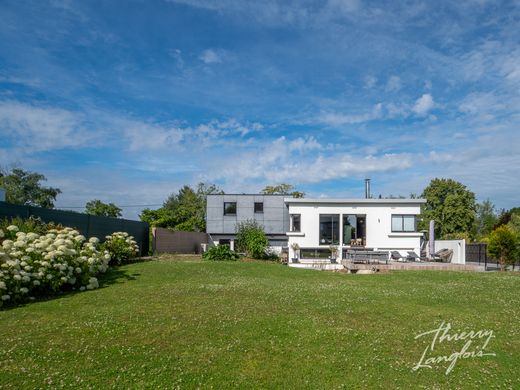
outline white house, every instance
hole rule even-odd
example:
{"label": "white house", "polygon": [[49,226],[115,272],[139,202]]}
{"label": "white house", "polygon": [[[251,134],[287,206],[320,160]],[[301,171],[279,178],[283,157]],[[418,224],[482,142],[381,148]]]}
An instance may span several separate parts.
{"label": "white house", "polygon": [[289,259],[298,257],[293,247],[296,242],[299,247],[299,258],[304,259],[327,258],[330,254],[330,245],[338,247],[339,257],[346,249],[373,249],[377,251],[389,251],[398,250],[404,257],[409,250],[420,254],[421,242],[423,235],[417,228],[417,217],[420,213],[420,206],[427,201],[423,199],[335,199],[283,198],[288,208],[290,225],[288,233]]}

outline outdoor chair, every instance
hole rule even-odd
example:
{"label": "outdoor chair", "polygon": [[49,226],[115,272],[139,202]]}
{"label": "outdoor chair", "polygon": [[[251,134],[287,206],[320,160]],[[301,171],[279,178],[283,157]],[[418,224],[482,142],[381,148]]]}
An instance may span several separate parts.
{"label": "outdoor chair", "polygon": [[403,256],[401,255],[399,251],[391,251],[391,260],[398,261],[403,261],[405,260]]}
{"label": "outdoor chair", "polygon": [[419,261],[420,263],[421,259],[420,256],[419,256],[413,251],[407,251],[408,254],[406,258],[409,261]]}
{"label": "outdoor chair", "polygon": [[450,263],[452,259],[453,255],[453,250],[445,248],[443,248],[435,253],[434,256],[434,260],[446,263]]}

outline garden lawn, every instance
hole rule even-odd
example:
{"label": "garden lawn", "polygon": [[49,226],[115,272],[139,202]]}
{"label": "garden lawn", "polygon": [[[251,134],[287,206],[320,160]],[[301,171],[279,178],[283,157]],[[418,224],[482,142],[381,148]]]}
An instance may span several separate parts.
{"label": "garden lawn", "polygon": [[[12,389],[50,387],[103,388],[270,388],[275,389],[392,388],[520,388],[520,277],[515,273],[400,272],[371,275],[354,275],[295,269],[272,263],[250,262],[206,262],[185,257],[183,261],[160,260],[131,264],[109,271],[98,290],[66,295],[0,311],[0,388]],[[450,374],[446,375],[447,362],[412,371],[431,339],[431,335],[415,339],[416,334],[437,328],[443,321],[452,325],[454,332],[489,329],[495,332],[486,349],[497,356],[459,360]],[[429,356],[448,355],[463,348],[465,340],[439,343]],[[468,350],[475,350],[484,340],[474,340]]]}

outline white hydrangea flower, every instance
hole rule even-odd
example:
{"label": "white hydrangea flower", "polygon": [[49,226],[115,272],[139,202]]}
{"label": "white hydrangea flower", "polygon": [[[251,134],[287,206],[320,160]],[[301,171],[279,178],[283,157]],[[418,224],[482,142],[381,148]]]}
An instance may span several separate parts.
{"label": "white hydrangea flower", "polygon": [[7,227],[7,230],[13,232],[18,232],[19,230],[19,228],[15,225],[11,225]]}

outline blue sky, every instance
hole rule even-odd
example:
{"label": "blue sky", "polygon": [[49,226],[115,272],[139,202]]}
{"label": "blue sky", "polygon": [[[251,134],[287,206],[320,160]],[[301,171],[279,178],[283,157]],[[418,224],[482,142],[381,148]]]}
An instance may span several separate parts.
{"label": "blue sky", "polygon": [[[420,193],[433,177],[449,177],[462,181],[482,199],[491,198],[499,208],[519,206],[520,172],[520,2],[469,1],[385,2],[354,0],[306,1],[189,0],[151,1],[4,1],[0,2],[0,165],[14,164],[46,174],[49,184],[63,189],[56,206],[82,206],[92,198],[124,205],[159,204],[180,186],[204,181],[216,183],[227,192],[257,192],[267,184],[292,183],[310,196],[355,197],[363,196],[363,177],[371,177],[374,195]],[[124,216],[135,219],[141,207],[127,207]]]}

